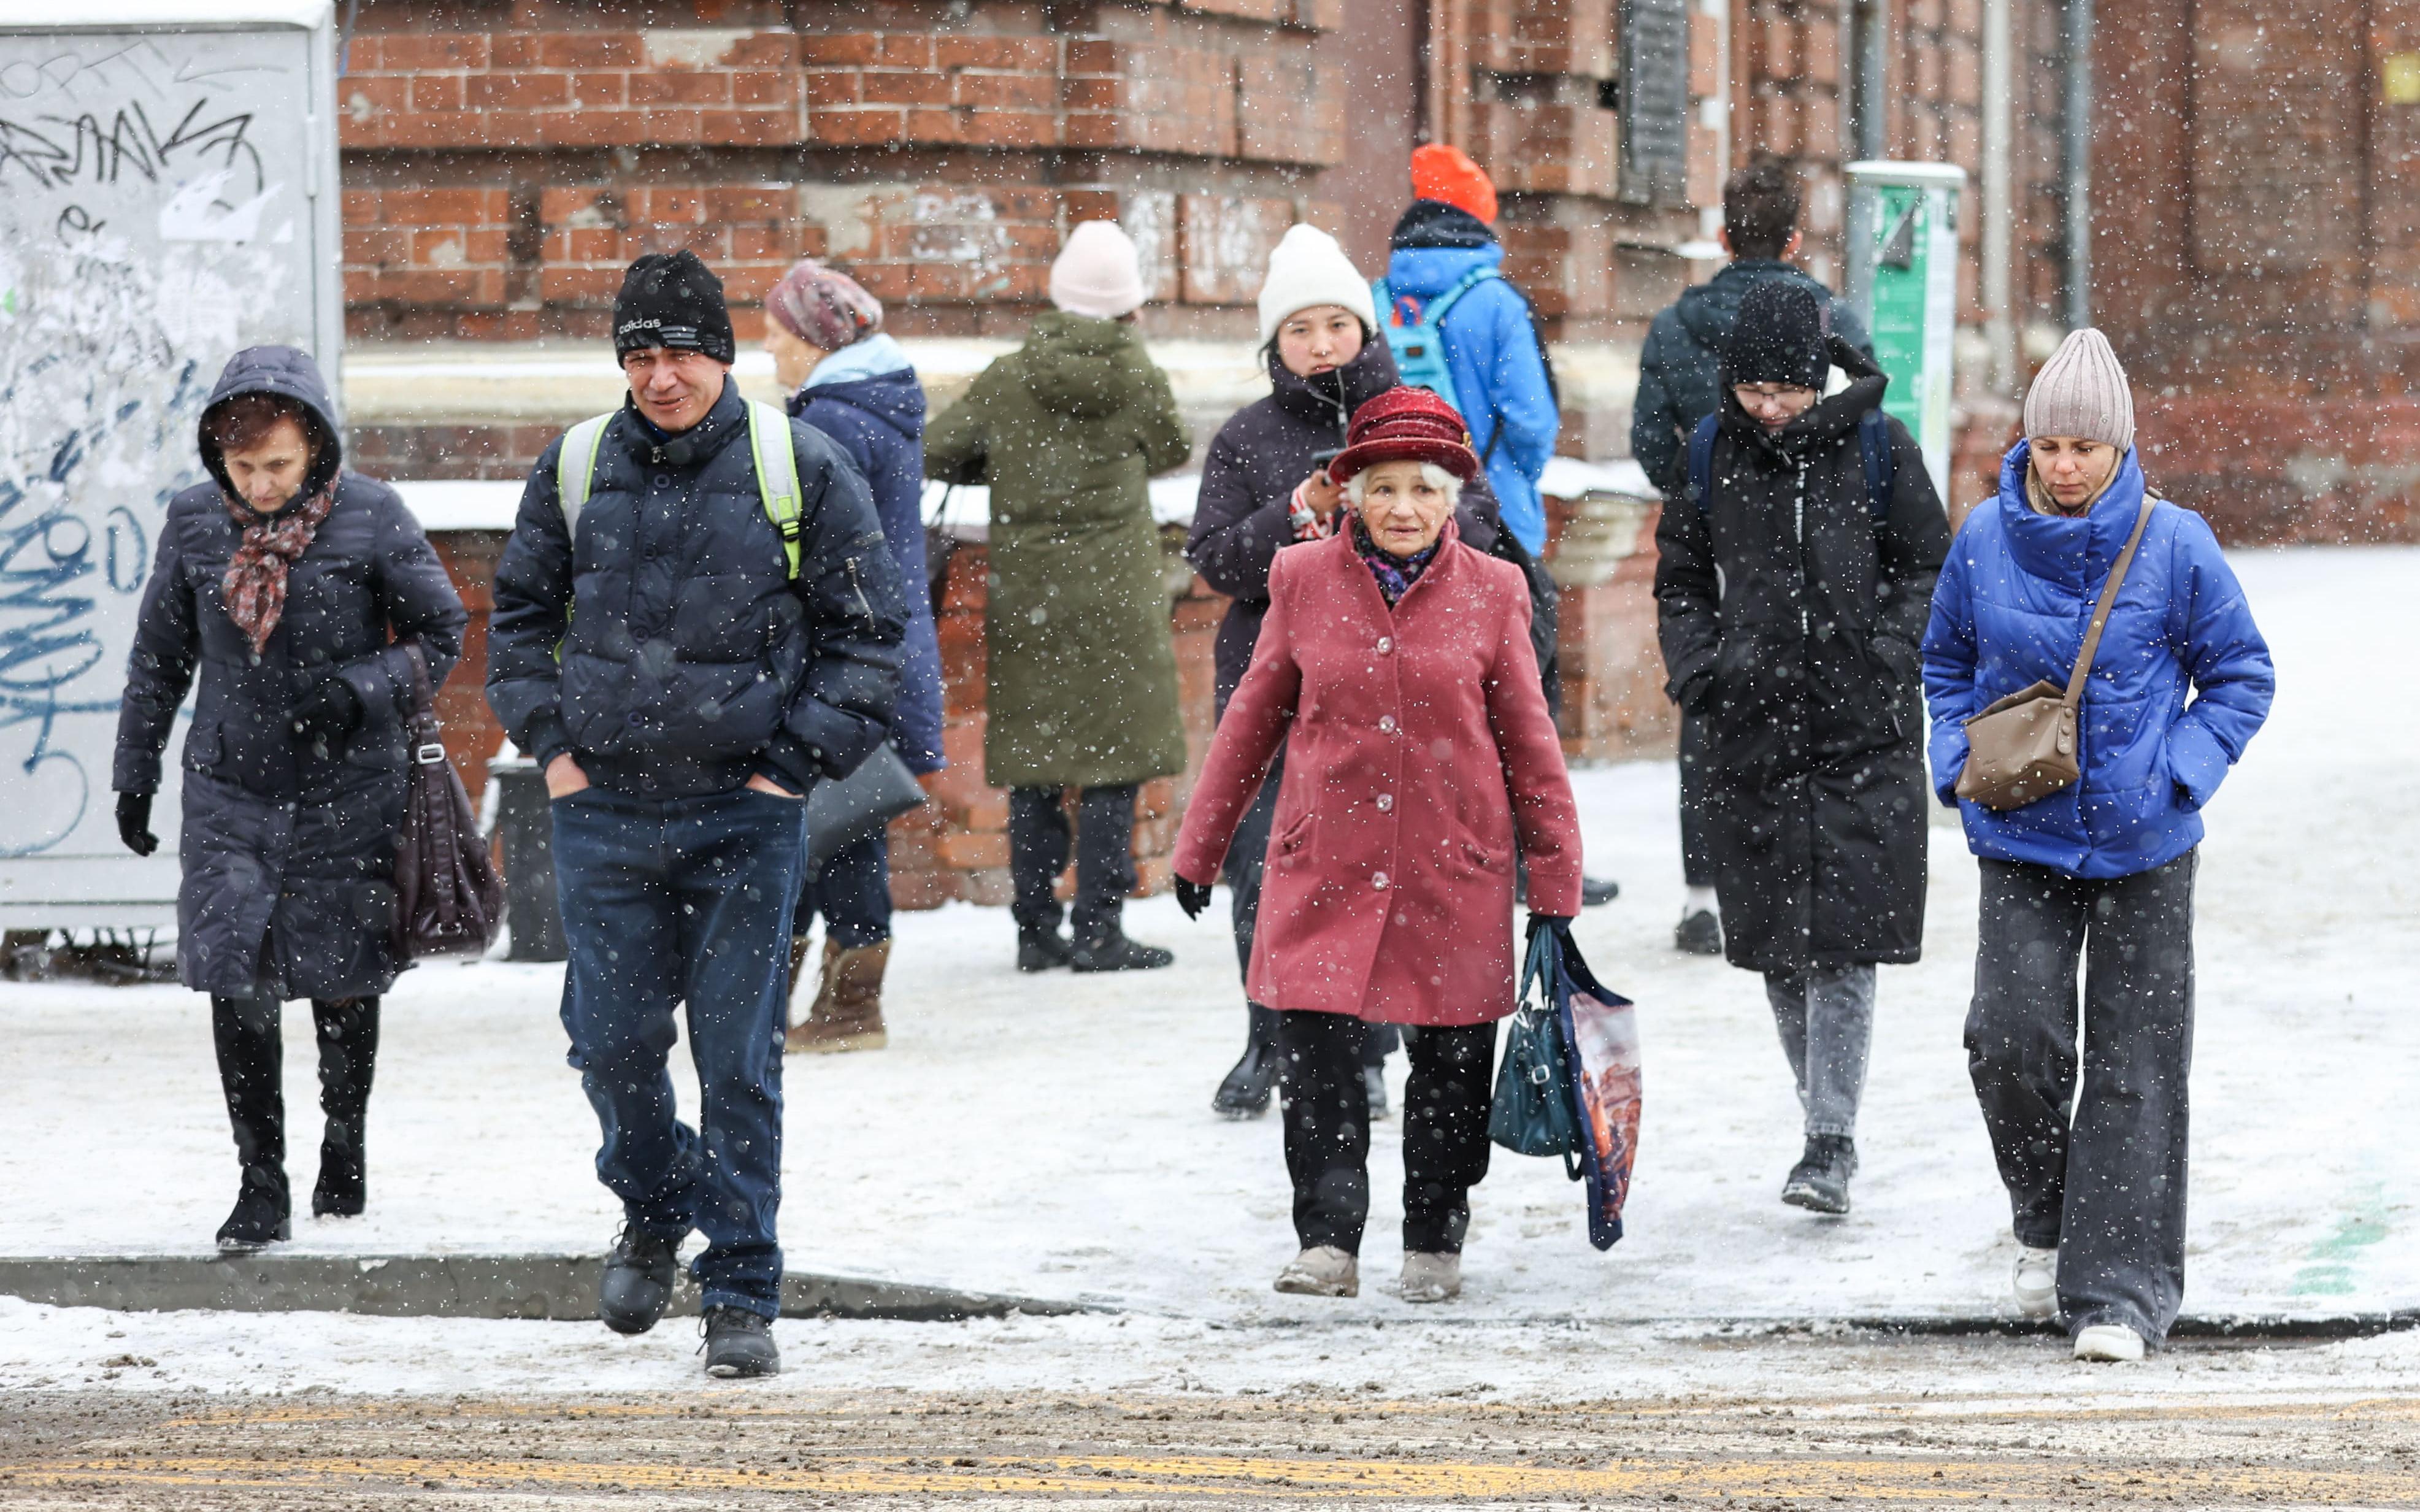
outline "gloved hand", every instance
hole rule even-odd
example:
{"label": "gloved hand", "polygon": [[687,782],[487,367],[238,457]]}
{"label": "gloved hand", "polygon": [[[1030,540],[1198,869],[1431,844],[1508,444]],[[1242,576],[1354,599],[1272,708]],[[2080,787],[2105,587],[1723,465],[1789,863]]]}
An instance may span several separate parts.
{"label": "gloved hand", "polygon": [[1188,918],[1198,918],[1210,904],[1212,898],[1212,888],[1209,885],[1196,884],[1179,876],[1173,879],[1173,888],[1179,904]]}
{"label": "gloved hand", "polygon": [[323,746],[338,740],[360,724],[364,711],[358,694],[340,677],[331,676],[321,681],[293,707],[290,717],[294,734],[299,743]]}
{"label": "gloved hand", "polygon": [[159,848],[159,839],[148,828],[153,797],[151,794],[128,792],[117,795],[116,812],[118,830],[123,844],[137,856],[149,856]]}
{"label": "gloved hand", "polygon": [[1572,920],[1570,917],[1544,915],[1532,911],[1528,918],[1526,932],[1527,936],[1533,937],[1542,930],[1549,930],[1567,937]]}

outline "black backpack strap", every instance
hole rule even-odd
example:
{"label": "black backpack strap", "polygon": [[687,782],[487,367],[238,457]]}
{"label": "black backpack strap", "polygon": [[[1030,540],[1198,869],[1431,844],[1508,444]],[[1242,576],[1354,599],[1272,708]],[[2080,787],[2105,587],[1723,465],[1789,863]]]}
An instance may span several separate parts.
{"label": "black backpack strap", "polygon": [[1710,509],[1713,455],[1719,425],[1718,415],[1709,414],[1699,423],[1692,434],[1688,449],[1688,482],[1694,502],[1701,513]]}
{"label": "black backpack strap", "polygon": [[1887,520],[1895,481],[1895,457],[1885,412],[1878,407],[1862,417],[1859,426],[1860,445],[1869,514],[1877,527]]}

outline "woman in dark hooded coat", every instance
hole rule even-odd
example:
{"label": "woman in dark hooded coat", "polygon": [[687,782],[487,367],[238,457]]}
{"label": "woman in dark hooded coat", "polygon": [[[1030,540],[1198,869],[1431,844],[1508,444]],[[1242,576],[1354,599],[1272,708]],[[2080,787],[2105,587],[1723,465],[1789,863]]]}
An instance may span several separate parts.
{"label": "woman in dark hooded coat", "polygon": [[[1830,330],[1822,295],[1805,285],[1773,280],[1745,296],[1723,363],[1723,396],[1704,478],[1706,496],[1668,501],[1657,531],[1659,635],[1674,701],[1709,721],[1714,854],[1727,956],[1734,965],[1762,973],[1805,1111],[1806,1150],[1784,1187],[1784,1200],[1823,1212],[1845,1212],[1871,1024],[1875,964],[1915,962],[1920,952],[1926,877],[1925,781],[1916,671],[1934,581],[1950,541],[1946,517],[1915,440],[1895,417],[1872,426],[1888,379]],[[1830,366],[1850,377],[1842,393],[1821,397]],[[1888,453],[1868,462],[1868,435]]]}
{"label": "woman in dark hooded coat", "polygon": [[280,1018],[285,1000],[313,1001],[326,1124],[313,1212],[355,1215],[365,1207],[364,1122],[377,1044],[379,999],[404,965],[394,944],[396,844],[406,801],[407,722],[418,706],[420,671],[433,691],[458,658],[467,614],[427,537],[392,487],[344,470],[333,402],[313,360],[294,347],[262,347],[237,353],[225,369],[198,425],[201,458],[211,477],[171,500],[140,609],[114,765],[121,838],[139,856],[157,848],[148,825],[164,745],[198,671],[199,696],[183,749],[178,955],[182,981],[210,995],[217,1058],[242,1170],[240,1198],[217,1238],[222,1249],[250,1250],[289,1235],[290,1203],[285,1167]]}

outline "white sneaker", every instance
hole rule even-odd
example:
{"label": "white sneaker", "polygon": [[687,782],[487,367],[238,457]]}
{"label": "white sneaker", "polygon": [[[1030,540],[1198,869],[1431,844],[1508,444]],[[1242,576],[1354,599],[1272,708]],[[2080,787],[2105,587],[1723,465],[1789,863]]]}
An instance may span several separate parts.
{"label": "white sneaker", "polygon": [[2012,1293],[2020,1314],[2030,1319],[2049,1319],[2055,1316],[2057,1309],[2055,1280],[2057,1255],[2056,1248],[2041,1248],[2021,1245],[2012,1272]]}
{"label": "white sneaker", "polygon": [[1333,1246],[1318,1246],[1303,1249],[1280,1273],[1272,1286],[1280,1293],[1329,1297],[1357,1297],[1357,1257]]}
{"label": "white sneaker", "polygon": [[1458,1296],[1462,1288],[1460,1254],[1407,1252],[1404,1257],[1400,1294],[1404,1302],[1415,1304],[1439,1303]]}
{"label": "white sneaker", "polygon": [[2112,1363],[2137,1363],[2145,1357],[2145,1340],[2131,1328],[2117,1324],[2097,1324],[2087,1326],[2078,1331],[2073,1339],[2073,1358],[2079,1361]]}

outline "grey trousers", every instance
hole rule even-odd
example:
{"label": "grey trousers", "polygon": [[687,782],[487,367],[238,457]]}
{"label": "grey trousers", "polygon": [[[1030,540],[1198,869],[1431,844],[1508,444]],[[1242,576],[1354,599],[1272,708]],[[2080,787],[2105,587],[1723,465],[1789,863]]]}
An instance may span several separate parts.
{"label": "grey trousers", "polygon": [[[2177,1317],[2182,1293],[2186,1210],[2188,1101],[2194,990],[2192,930],[2195,853],[2151,871],[2118,879],[2086,880],[2036,865],[1983,859],[1977,989],[1964,1034],[1971,1073],[2022,1243],[2059,1249],[2056,1283],[2060,1312],[2070,1329],[2117,1322],[2158,1344]],[[2080,957],[2084,966],[2083,1036],[2079,1053],[2077,979]]]}
{"label": "grey trousers", "polygon": [[1765,974],[1767,995],[1805,1114],[1805,1134],[1854,1137],[1869,1058],[1876,985],[1876,966],[1866,964],[1838,968]]}

